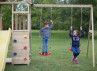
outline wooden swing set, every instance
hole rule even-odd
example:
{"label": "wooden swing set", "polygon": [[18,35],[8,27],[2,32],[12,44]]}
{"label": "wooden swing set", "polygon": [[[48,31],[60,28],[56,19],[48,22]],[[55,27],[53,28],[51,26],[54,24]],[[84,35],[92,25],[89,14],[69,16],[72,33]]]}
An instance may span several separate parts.
{"label": "wooden swing set", "polygon": [[[15,4],[19,4],[19,2],[0,2],[0,5],[8,5],[6,4],[12,5],[12,25],[13,27],[14,21],[13,13],[14,14],[29,14],[27,15],[28,17],[28,25],[29,23],[28,28],[31,29],[31,28],[29,28],[31,26],[31,21],[30,16],[31,18],[31,11],[30,13],[31,7],[47,8],[52,8],[50,9],[55,8],[71,8],[71,16],[72,14],[72,8],[80,8],[81,10],[81,27],[82,25],[82,8],[89,8],[90,10],[90,18],[89,29],[89,33],[93,34],[91,35],[92,37],[92,55],[93,67],[95,67],[95,55],[94,42],[94,25],[93,12],[93,5],[89,4],[90,5],[77,4],[79,5],[75,4],[35,4],[31,2],[29,4],[28,9],[29,7],[28,11],[20,11],[14,12],[14,10],[13,9]],[[73,25],[72,22],[72,16],[71,19],[71,27]],[[87,57],[88,55],[88,51],[89,45],[87,48]],[[12,27],[13,30],[14,32],[14,30]],[[29,30],[28,33],[30,32]],[[25,28],[24,27],[24,29],[25,29]],[[13,37],[14,37],[14,36],[13,35]],[[89,37],[89,36],[88,35],[88,37]],[[88,43],[89,43],[89,42],[88,41]],[[17,60],[18,60],[18,59],[17,58]]]}

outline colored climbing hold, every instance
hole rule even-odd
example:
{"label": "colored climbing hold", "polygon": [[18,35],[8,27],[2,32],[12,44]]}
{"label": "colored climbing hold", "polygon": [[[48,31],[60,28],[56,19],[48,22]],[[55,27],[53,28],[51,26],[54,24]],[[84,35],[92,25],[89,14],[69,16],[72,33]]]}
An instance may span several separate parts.
{"label": "colored climbing hold", "polygon": [[17,40],[15,39],[12,41],[15,43],[17,43]]}
{"label": "colored climbing hold", "polygon": [[15,52],[12,54],[15,56],[18,54]]}
{"label": "colored climbing hold", "polygon": [[24,46],[24,50],[27,50],[27,46]]}
{"label": "colored climbing hold", "polygon": [[24,60],[25,61],[28,59],[25,57]]}

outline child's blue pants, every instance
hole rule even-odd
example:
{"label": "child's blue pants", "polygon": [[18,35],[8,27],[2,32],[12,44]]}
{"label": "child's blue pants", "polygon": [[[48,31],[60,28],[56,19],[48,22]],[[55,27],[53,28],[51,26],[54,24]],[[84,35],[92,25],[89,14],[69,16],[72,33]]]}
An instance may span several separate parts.
{"label": "child's blue pants", "polygon": [[42,48],[42,52],[47,53],[48,51],[48,44],[49,38],[43,38],[42,41],[43,43]]}
{"label": "child's blue pants", "polygon": [[78,47],[72,47],[72,51],[75,58],[80,54],[80,48]]}

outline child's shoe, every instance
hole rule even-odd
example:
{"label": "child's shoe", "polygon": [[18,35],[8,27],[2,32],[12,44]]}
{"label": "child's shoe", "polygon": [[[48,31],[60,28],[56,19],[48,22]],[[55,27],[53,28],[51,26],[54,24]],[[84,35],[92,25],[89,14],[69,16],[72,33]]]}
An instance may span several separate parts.
{"label": "child's shoe", "polygon": [[48,52],[46,52],[45,55],[48,55]]}
{"label": "child's shoe", "polygon": [[75,60],[74,56],[72,56],[72,57],[72,61],[74,64]]}
{"label": "child's shoe", "polygon": [[46,51],[45,56],[47,56],[51,55],[51,52],[47,52]]}
{"label": "child's shoe", "polygon": [[79,64],[79,62],[77,58],[73,61],[75,61],[75,64]]}

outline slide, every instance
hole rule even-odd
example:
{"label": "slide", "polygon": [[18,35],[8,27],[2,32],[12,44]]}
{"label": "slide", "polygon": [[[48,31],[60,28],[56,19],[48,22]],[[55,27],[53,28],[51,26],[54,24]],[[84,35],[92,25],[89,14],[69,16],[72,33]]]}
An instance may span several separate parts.
{"label": "slide", "polygon": [[11,29],[7,30],[3,31],[5,30],[0,30],[0,71],[4,71],[6,63],[7,54],[8,52],[8,48],[10,41],[11,33]]}

